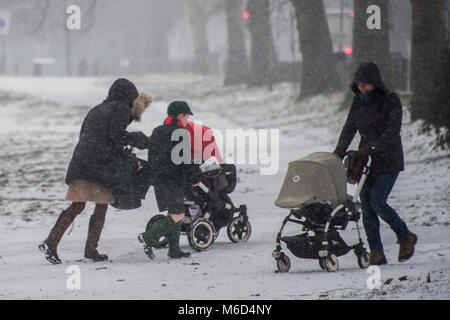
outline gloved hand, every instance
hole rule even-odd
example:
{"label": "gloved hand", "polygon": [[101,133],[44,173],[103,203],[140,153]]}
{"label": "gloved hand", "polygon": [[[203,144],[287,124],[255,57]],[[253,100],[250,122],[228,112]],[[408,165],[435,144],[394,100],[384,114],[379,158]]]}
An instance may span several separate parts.
{"label": "gloved hand", "polygon": [[341,148],[337,148],[332,152],[337,155],[342,159],[345,157],[345,152],[347,151]]}
{"label": "gloved hand", "polygon": [[375,150],[371,147],[368,146],[364,147],[358,149],[358,154],[363,157],[365,158],[369,156],[369,155],[373,155],[374,151]]}
{"label": "gloved hand", "polygon": [[127,143],[133,147],[135,147],[141,150],[148,149],[149,147],[149,138],[142,132],[132,132],[127,134]]}

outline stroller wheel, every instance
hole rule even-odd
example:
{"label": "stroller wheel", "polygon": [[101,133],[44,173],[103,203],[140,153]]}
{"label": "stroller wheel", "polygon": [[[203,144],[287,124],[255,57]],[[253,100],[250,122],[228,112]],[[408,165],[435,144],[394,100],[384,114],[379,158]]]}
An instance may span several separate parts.
{"label": "stroller wheel", "polygon": [[325,270],[324,261],[324,259],[319,259],[319,265],[322,270]]}
{"label": "stroller wheel", "polygon": [[215,239],[215,235],[216,231],[212,222],[204,218],[200,218],[202,219],[198,219],[192,223],[190,230],[187,234],[189,243],[191,247],[198,251],[203,251],[209,249],[212,244],[214,243]]}
{"label": "stroller wheel", "polygon": [[[167,241],[166,237],[161,237],[153,243],[153,247],[158,249],[161,248],[166,248],[168,245],[168,239]],[[146,231],[149,231],[156,222],[164,218],[165,218],[165,216],[160,214],[158,215],[156,215],[150,219],[151,220],[148,222],[146,227]]]}
{"label": "stroller wheel", "polygon": [[321,264],[323,265],[325,270],[328,272],[333,272],[337,271],[339,267],[339,263],[337,258],[336,256],[332,254],[333,255],[323,258],[321,258],[319,259],[323,261],[320,263],[319,261],[319,264]]}
{"label": "stroller wheel", "polygon": [[357,256],[357,260],[358,264],[361,269],[365,269],[369,267],[370,263],[370,256],[368,252],[366,251],[363,252],[363,253]]}
{"label": "stroller wheel", "polygon": [[283,253],[279,259],[277,259],[277,268],[281,273],[285,273],[289,272],[291,265],[289,257],[284,254]]}
{"label": "stroller wheel", "polygon": [[214,235],[214,241],[217,240],[218,237],[220,233],[220,229],[216,230],[216,231]]}
{"label": "stroller wheel", "polygon": [[242,222],[241,216],[237,216],[239,217],[236,217],[228,224],[227,229],[228,236],[230,240],[234,243],[245,242],[247,242],[250,237],[252,229],[251,226],[250,221],[249,223],[248,219],[246,223]]}

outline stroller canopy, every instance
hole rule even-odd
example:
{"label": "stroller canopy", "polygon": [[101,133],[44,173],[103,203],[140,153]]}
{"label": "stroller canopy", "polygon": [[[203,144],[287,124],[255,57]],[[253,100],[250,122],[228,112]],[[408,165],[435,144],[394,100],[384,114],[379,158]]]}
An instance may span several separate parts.
{"label": "stroller canopy", "polygon": [[330,202],[333,208],[347,200],[347,194],[346,175],[344,166],[340,159],[337,155],[326,152],[317,152],[295,161],[289,163],[288,170],[286,174],[285,179],[275,204],[279,207],[284,208],[299,208],[312,203],[325,203]]}

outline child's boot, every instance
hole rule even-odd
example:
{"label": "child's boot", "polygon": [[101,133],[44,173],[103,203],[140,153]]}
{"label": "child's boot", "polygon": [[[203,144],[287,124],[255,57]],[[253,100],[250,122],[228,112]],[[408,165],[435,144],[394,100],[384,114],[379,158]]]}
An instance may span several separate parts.
{"label": "child's boot", "polygon": [[144,251],[150,259],[154,259],[155,256],[152,250],[152,246],[156,240],[163,236],[167,236],[171,231],[171,227],[174,222],[170,216],[167,216],[155,222],[155,223],[150,230],[144,233],[139,234],[138,238],[139,242],[143,243],[144,247]]}
{"label": "child's boot", "polygon": [[167,237],[169,244],[168,257],[176,259],[181,258],[188,257],[192,254],[189,252],[185,252],[181,250],[179,246],[181,222],[176,223],[172,221],[173,225],[171,227],[171,231],[167,236]]}

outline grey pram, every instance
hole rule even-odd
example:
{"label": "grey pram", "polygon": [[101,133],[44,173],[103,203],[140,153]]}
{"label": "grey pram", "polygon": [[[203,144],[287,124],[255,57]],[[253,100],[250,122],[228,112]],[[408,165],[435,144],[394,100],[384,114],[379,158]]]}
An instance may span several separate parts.
{"label": "grey pram", "polygon": [[[299,258],[312,259],[317,259],[321,268],[329,272],[337,271],[339,265],[337,258],[353,250],[357,258],[358,264],[361,268],[367,268],[369,264],[369,255],[363,244],[358,223],[361,215],[361,205],[357,202],[360,192],[368,174],[372,160],[370,156],[364,167],[361,179],[353,196],[347,195],[347,183],[346,170],[342,161],[337,155],[326,152],[317,152],[290,163],[281,189],[275,203],[278,207],[290,209],[289,215],[284,219],[276,240],[276,247],[272,254],[277,263],[277,267],[280,272],[288,272],[291,265],[289,257],[282,251],[281,240],[285,243],[290,251]],[[348,246],[339,234],[338,230],[345,230],[350,221],[355,221],[359,240],[357,244]],[[302,233],[291,236],[282,236],[283,229],[289,221],[302,226]]]}

